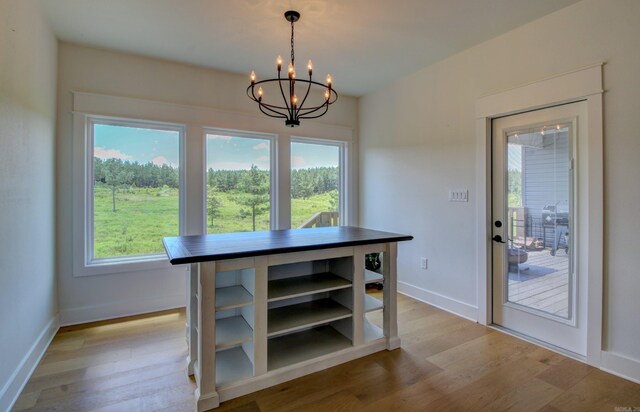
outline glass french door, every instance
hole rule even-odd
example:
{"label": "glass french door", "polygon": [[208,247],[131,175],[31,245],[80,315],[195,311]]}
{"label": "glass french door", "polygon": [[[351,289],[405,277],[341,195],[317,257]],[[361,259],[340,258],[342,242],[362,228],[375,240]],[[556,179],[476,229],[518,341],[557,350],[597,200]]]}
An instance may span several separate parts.
{"label": "glass french door", "polygon": [[586,329],[583,321],[586,304],[586,282],[581,282],[578,261],[579,246],[578,227],[580,210],[577,204],[577,164],[580,130],[584,130],[584,102],[571,104],[495,119],[492,128],[492,210],[493,322],[506,328],[580,355],[586,355]]}

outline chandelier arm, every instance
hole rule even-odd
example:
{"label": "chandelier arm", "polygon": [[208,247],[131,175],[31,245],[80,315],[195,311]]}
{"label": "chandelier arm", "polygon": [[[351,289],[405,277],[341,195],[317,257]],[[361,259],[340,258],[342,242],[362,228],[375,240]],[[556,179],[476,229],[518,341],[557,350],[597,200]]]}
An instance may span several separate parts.
{"label": "chandelier arm", "polygon": [[261,103],[259,104],[273,111],[278,112],[282,114],[287,113],[289,113],[289,111],[284,107],[266,103],[262,102],[258,102]]}
{"label": "chandelier arm", "polygon": [[[327,113],[329,106],[328,104],[324,104],[324,105],[313,111],[316,111],[322,108],[323,107],[325,108],[323,112],[320,114],[312,116],[308,116],[304,115],[299,117],[299,119],[312,119],[321,117],[325,114]],[[311,113],[313,112],[308,112]]]}
{"label": "chandelier arm", "polygon": [[314,113],[325,108],[325,114],[328,109],[329,104],[325,101],[326,102],[317,107],[315,107],[307,109],[303,109],[303,112],[301,116],[298,117],[302,118],[306,118],[304,116]]}
{"label": "chandelier arm", "polygon": [[333,89],[331,89],[330,92],[330,94],[333,93],[335,97],[333,100],[334,101],[329,101],[329,105],[335,103],[337,101],[338,97],[338,93]]}
{"label": "chandelier arm", "polygon": [[263,105],[259,105],[259,110],[264,114],[270,117],[277,118],[282,118],[287,119],[289,118],[285,115],[278,112],[274,111],[270,109],[269,110],[273,111],[273,112],[278,114],[276,115],[274,115],[269,113],[264,110],[264,106]]}
{"label": "chandelier arm", "polygon": [[[282,81],[286,81],[288,82],[289,80],[281,77],[280,78],[276,78],[261,80],[254,83],[254,85],[249,85],[247,89],[251,89],[251,87],[257,86],[261,84]],[[293,81],[297,82],[308,83],[319,86],[325,89],[329,89],[328,85],[316,81],[304,79],[296,79]],[[335,89],[331,88],[331,92],[337,96]]]}
{"label": "chandelier arm", "polygon": [[[258,100],[255,96],[254,90],[252,90],[252,86],[247,87],[247,94],[250,99],[259,104],[271,110],[280,114],[284,114],[277,110],[283,110],[290,114],[290,108],[267,103],[263,101]],[[327,104],[327,100],[319,106],[309,108],[305,108],[302,106],[296,111],[304,115],[321,109]],[[331,91],[335,98],[329,100],[328,104],[331,105],[337,101],[337,94],[333,88]],[[316,81],[312,83],[317,84]]]}
{"label": "chandelier arm", "polygon": [[283,114],[274,109],[285,110],[288,112],[288,107],[284,107],[266,103],[262,101],[255,97],[255,94],[252,88],[254,86],[249,86],[247,89],[247,94],[250,99],[262,106],[266,107],[271,110],[280,114]]}
{"label": "chandelier arm", "polygon": [[[254,85],[252,85],[247,88],[247,94],[251,99],[260,104],[260,100],[255,96],[255,92]],[[249,94],[249,91],[251,91],[251,94]]]}
{"label": "chandelier arm", "polygon": [[288,118],[286,114],[278,110],[275,110],[279,107],[273,107],[273,106],[259,101],[258,103],[260,108],[264,112],[263,108],[271,112],[277,114],[279,118],[280,117]]}
{"label": "chandelier arm", "polygon": [[[258,103],[260,109],[263,113],[268,115],[272,117],[285,118],[286,120],[287,116],[286,115],[274,109],[282,109],[282,108],[264,103],[255,97],[254,88],[252,85],[247,88],[247,93],[248,97]],[[265,112],[263,108],[272,112],[273,113],[277,114],[277,116],[272,116]],[[249,94],[249,90],[251,90],[251,94]]]}
{"label": "chandelier arm", "polygon": [[311,80],[311,74],[309,77],[308,87],[305,95],[301,103],[298,108],[296,115],[299,116],[300,112],[302,109],[306,101],[309,94],[312,83]]}
{"label": "chandelier arm", "polygon": [[288,111],[290,110],[284,92],[282,85],[282,80],[280,71],[278,71],[278,82],[281,93],[282,96],[285,103],[286,109]]}

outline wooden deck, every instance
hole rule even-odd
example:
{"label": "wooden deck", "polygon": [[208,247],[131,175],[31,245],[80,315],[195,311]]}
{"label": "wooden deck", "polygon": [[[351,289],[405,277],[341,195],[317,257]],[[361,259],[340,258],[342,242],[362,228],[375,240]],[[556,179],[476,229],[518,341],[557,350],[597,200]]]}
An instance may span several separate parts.
{"label": "wooden deck", "polygon": [[569,282],[568,257],[564,250],[558,250],[556,256],[551,256],[549,249],[545,249],[541,251],[528,251],[528,261],[518,266],[517,272],[509,272],[509,301],[540,310],[565,318],[569,317]]}

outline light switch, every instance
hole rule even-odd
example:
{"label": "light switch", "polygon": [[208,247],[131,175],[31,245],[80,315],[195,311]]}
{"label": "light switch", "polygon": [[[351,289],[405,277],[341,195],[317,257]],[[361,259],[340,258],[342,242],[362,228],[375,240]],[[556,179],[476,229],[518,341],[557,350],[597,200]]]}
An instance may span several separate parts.
{"label": "light switch", "polygon": [[449,201],[452,202],[468,202],[468,190],[459,190],[455,191],[450,189],[449,194]]}

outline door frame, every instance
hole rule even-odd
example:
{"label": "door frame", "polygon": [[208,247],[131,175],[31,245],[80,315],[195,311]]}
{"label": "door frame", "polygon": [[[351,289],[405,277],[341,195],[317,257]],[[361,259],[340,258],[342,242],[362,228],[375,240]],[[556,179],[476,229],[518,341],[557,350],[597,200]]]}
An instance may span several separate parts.
{"label": "door frame", "polygon": [[587,101],[587,142],[588,152],[586,158],[579,161],[587,163],[588,174],[586,185],[588,189],[588,204],[580,206],[587,214],[589,223],[588,228],[582,229],[586,242],[588,253],[586,262],[588,310],[586,315],[587,323],[587,363],[597,367],[601,366],[603,310],[603,252],[604,248],[603,205],[603,90],[602,75],[604,62],[505,91],[478,98],[476,104],[476,190],[478,198],[476,205],[476,229],[478,322],[484,325],[492,325],[492,302],[491,195],[491,159],[492,119],[579,101]]}

